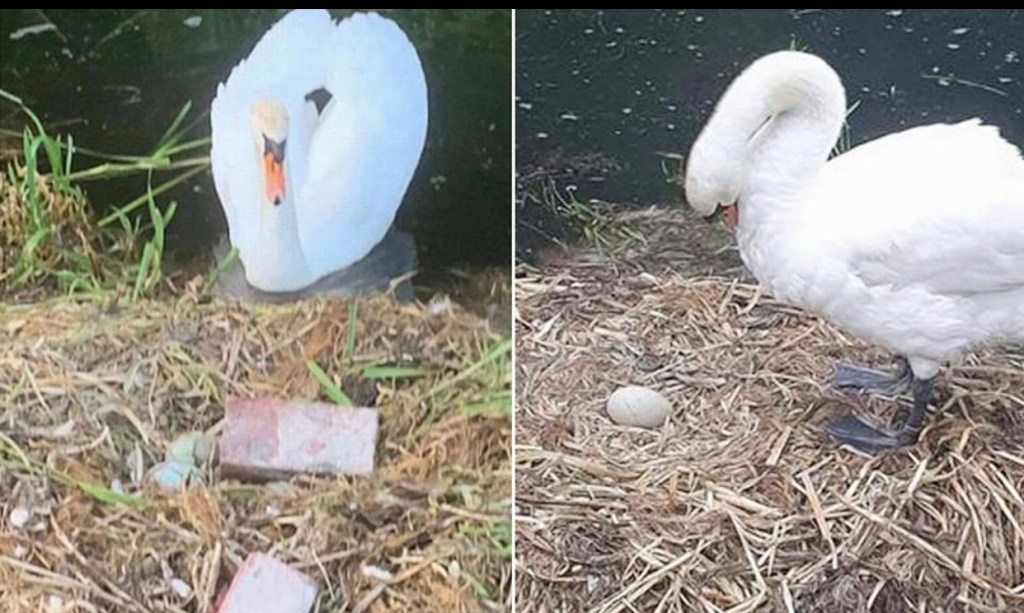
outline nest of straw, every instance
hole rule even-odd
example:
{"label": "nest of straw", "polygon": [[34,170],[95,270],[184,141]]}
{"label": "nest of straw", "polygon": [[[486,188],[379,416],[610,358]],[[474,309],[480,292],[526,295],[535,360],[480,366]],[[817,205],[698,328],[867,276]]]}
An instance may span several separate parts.
{"label": "nest of straw", "polygon": [[[824,385],[837,359],[885,366],[890,357],[813,317],[767,298],[756,287],[728,278],[692,273],[732,267],[736,256],[718,248],[720,261],[700,261],[700,251],[676,244],[677,256],[667,256],[656,241],[644,242],[645,230],[684,235],[697,222],[685,213],[653,210],[618,216],[609,227],[636,240],[598,253],[587,250],[517,272],[516,592],[520,610],[669,611],[1024,611],[1024,353],[1018,348],[981,350],[940,376],[939,414],[912,449],[873,459],[840,448],[823,433],[822,422],[852,407],[884,419],[909,401],[840,395]],[[654,431],[615,425],[603,409],[610,392],[624,384],[642,384],[661,391],[676,409],[664,428]]]}
{"label": "nest of straw", "polygon": [[[68,611],[208,611],[248,552],[265,551],[311,575],[322,584],[316,611],[438,610],[471,611],[506,607],[510,585],[509,559],[510,425],[507,413],[460,410],[509,385],[509,369],[480,360],[501,341],[485,321],[456,307],[443,311],[396,304],[388,298],[360,300],[354,326],[348,325],[355,310],[339,301],[308,301],[292,305],[260,307],[203,300],[188,292],[180,297],[121,306],[58,301],[0,309],[0,419],[5,436],[0,455],[0,601],[5,612]],[[211,467],[203,484],[166,497],[144,483],[133,485],[134,461],[149,466],[162,459],[168,442],[186,430],[219,431],[225,397],[233,394],[317,398],[321,391],[306,365],[311,360],[336,375],[356,405],[377,406],[382,411],[376,472],[368,478],[299,477],[286,484],[254,485],[219,480]],[[427,373],[419,378],[371,381],[359,375],[363,366],[382,363],[418,366]],[[134,506],[105,502],[89,492],[117,478],[140,492],[145,504]],[[8,520],[14,509],[30,509],[33,518],[21,527]],[[183,580],[191,589],[186,597],[171,580]]]}

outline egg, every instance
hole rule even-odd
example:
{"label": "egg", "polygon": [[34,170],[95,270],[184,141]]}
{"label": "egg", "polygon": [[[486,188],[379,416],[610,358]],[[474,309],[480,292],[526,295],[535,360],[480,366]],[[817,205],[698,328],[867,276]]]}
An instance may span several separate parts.
{"label": "egg", "polygon": [[157,464],[150,469],[148,476],[159,488],[163,492],[169,494],[180,492],[194,476],[198,476],[199,472],[193,463],[172,459]]}
{"label": "egg", "polygon": [[653,428],[661,426],[672,411],[672,405],[664,396],[653,390],[639,386],[627,386],[618,389],[610,396],[607,402],[607,410],[610,418],[618,424]]}
{"label": "egg", "polygon": [[206,463],[210,458],[215,447],[215,441],[212,437],[201,432],[187,432],[174,440],[169,446],[165,456],[168,461],[174,460],[201,465]]}

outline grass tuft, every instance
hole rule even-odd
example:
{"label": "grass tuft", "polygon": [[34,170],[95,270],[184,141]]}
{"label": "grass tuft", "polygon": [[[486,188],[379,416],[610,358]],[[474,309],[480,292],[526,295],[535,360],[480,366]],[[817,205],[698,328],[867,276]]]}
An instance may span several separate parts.
{"label": "grass tuft", "polygon": [[[69,295],[105,298],[111,291],[130,286],[133,301],[150,294],[161,286],[167,229],[177,210],[176,202],[160,205],[155,198],[208,168],[208,157],[177,158],[209,143],[208,138],[185,141],[183,124],[192,106],[186,102],[149,156],[114,155],[78,147],[71,136],[62,137],[49,134],[41,120],[20,98],[0,88],[0,99],[17,107],[28,119],[22,134],[20,158],[10,163],[0,178],[0,295],[37,295],[54,289]],[[109,180],[144,173],[147,177],[147,190],[97,221],[79,183],[88,181]],[[108,160],[81,170],[74,170],[78,154]],[[172,172],[174,176],[153,186],[153,177],[156,172]],[[142,216],[135,212],[145,205]]]}

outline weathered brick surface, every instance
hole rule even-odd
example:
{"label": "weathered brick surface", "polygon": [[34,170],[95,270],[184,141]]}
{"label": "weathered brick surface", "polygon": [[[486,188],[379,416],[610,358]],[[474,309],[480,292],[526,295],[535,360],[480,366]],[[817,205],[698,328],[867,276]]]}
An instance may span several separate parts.
{"label": "weathered brick surface", "polygon": [[375,409],[342,407],[323,403],[310,403],[269,398],[229,398],[226,405],[226,425],[220,441],[220,464],[222,476],[250,479],[269,479],[284,478],[294,473],[367,474],[373,470],[378,424],[378,413]]}
{"label": "weathered brick surface", "polygon": [[264,553],[251,553],[235,575],[228,589],[224,594],[217,609],[217,613],[308,613],[315,602],[318,590],[316,583],[308,576]]}

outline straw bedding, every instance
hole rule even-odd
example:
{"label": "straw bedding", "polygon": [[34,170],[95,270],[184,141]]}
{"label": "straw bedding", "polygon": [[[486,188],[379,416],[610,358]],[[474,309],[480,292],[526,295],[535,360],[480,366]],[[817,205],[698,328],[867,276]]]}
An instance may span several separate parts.
{"label": "straw bedding", "polygon": [[[1019,348],[984,349],[940,375],[939,415],[914,448],[874,459],[838,447],[822,432],[823,421],[850,408],[889,420],[896,404],[889,399],[841,395],[825,385],[837,359],[886,366],[890,357],[813,317],[773,301],[735,278],[736,256],[723,247],[729,240],[681,211],[652,210],[616,215],[603,231],[614,238],[611,249],[583,250],[517,270],[516,569],[518,610],[673,611],[1024,611],[1024,352]],[[603,404],[615,387],[626,384],[643,384],[666,394],[676,411],[664,428],[651,431],[615,425],[607,417]]]}
{"label": "straw bedding", "polygon": [[[0,309],[0,493],[0,611],[207,611],[249,551],[265,551],[311,575],[322,584],[316,611],[440,610],[473,611],[508,607],[510,578],[508,553],[511,427],[506,413],[462,410],[510,384],[510,373],[496,360],[480,362],[501,340],[484,320],[464,311],[398,305],[388,298],[360,299],[355,327],[348,327],[352,311],[345,302],[313,300],[286,306],[248,306],[199,298],[196,291],[183,291],[180,296],[131,304],[84,304],[61,300]],[[218,480],[215,467],[206,469],[206,484],[168,497],[143,484],[141,507],[101,501],[87,490],[120,479],[131,492],[144,469],[161,460],[169,440],[188,430],[220,431],[225,397],[250,394],[314,399],[321,391],[306,365],[311,360],[336,375],[356,404],[381,407],[381,427],[376,473],[368,478],[300,477],[289,483],[254,485]],[[380,363],[417,366],[427,371],[421,378],[370,380],[360,374],[366,366]],[[15,525],[12,513],[32,513],[28,523]]]}

